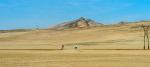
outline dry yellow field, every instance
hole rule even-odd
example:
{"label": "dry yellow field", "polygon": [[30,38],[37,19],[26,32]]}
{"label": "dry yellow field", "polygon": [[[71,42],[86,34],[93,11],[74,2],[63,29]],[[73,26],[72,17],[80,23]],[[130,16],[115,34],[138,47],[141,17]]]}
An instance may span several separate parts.
{"label": "dry yellow field", "polygon": [[[37,30],[22,32],[16,32],[0,33],[0,67],[150,67],[150,51],[148,50],[140,50],[143,49],[143,32],[142,30],[138,28],[133,28],[143,23],[148,24],[146,23],[150,24],[149,22],[142,22],[140,23],[132,23],[123,25],[115,26],[98,27],[87,29],[80,29],[76,30],[72,29],[56,31],[57,30]],[[62,44],[66,46],[64,50],[57,50],[60,49]],[[74,45],[78,45],[79,49],[78,50],[74,50]],[[127,50],[111,50],[113,49],[129,49]],[[103,49],[110,49],[108,50],[101,50]]]}
{"label": "dry yellow field", "polygon": [[[74,30],[65,30],[61,31],[47,30],[36,30],[25,32],[0,33],[0,49],[59,49],[63,43],[64,46],[65,44],[65,49],[72,49],[74,45],[79,45],[80,49],[142,49],[143,47],[143,32],[140,30],[138,30],[138,31],[126,28],[120,27],[97,27],[95,28],[88,29]],[[124,29],[121,29],[122,28]]]}
{"label": "dry yellow field", "polygon": [[149,67],[150,65],[150,52],[147,50],[61,50],[63,51],[59,50],[0,50],[0,67]]}

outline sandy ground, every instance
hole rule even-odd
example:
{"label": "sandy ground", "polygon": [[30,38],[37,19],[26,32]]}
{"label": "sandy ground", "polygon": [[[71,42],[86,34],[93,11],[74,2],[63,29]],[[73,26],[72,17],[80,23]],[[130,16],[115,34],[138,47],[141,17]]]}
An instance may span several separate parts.
{"label": "sandy ground", "polygon": [[[150,67],[150,51],[148,50],[140,50],[143,49],[143,32],[141,29],[135,28],[131,28],[140,24],[140,23],[133,23],[125,25],[102,27],[98,27],[87,29],[71,30],[73,29],[59,31],[49,30],[37,30],[22,32],[16,32],[0,33],[0,67]],[[65,50],[57,50],[61,48],[61,45],[65,45]],[[74,50],[74,45],[78,45],[79,49],[80,50]],[[129,49],[127,50],[109,50],[111,49]],[[101,50],[103,49],[110,49],[108,50]],[[133,49],[138,49],[136,50],[131,50]],[[15,50],[10,50],[10,49],[14,49]]]}
{"label": "sandy ground", "polygon": [[33,31],[25,32],[4,33],[0,33],[0,49],[59,49],[63,43],[64,46],[65,44],[65,49],[73,49],[74,44],[75,45],[77,45],[81,48],[79,49],[139,49],[143,48],[143,33],[141,30],[135,31],[130,30],[130,28],[123,28],[123,29],[119,27],[98,27],[96,28],[87,29],[81,30],[67,30],[61,31],[43,30],[37,30]]}
{"label": "sandy ground", "polygon": [[148,50],[0,50],[0,67],[149,67],[150,65],[150,51]]}

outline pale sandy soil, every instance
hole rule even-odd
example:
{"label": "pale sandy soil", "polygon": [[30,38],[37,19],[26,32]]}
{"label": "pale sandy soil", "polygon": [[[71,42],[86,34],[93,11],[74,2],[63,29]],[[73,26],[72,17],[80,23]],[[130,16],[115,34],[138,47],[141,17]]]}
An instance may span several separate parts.
{"label": "pale sandy soil", "polygon": [[149,67],[150,65],[150,52],[147,50],[61,50],[63,51],[57,50],[19,50],[21,51],[15,50],[0,50],[0,67]]}
{"label": "pale sandy soil", "polygon": [[[143,49],[143,32],[141,29],[132,27],[136,26],[143,23],[142,22],[140,23],[136,23],[117,26],[99,27],[92,28],[88,29],[72,30],[73,29],[57,31],[51,30],[37,30],[22,32],[16,32],[0,33],[0,67],[150,67],[150,51],[148,50],[95,50],[98,49]],[[65,45],[65,50],[59,51],[61,50],[57,50],[60,49],[62,44]],[[80,50],[74,50],[74,45],[78,45],[78,46]],[[3,49],[27,49],[25,50],[1,50]],[[39,50],[41,49],[55,49],[53,50]],[[88,49],[89,50],[84,50],[84,49]],[[149,23],[150,25],[150,22],[145,22]],[[32,49],[32,50],[28,50],[28,49]]]}
{"label": "pale sandy soil", "polygon": [[[74,45],[78,45],[80,48],[81,49],[139,49],[143,48],[143,32],[140,30],[133,30],[129,28],[119,27],[99,27],[95,28],[80,30],[69,30],[61,31],[43,30],[39,30],[26,32],[18,33],[20,32],[12,33],[0,33],[0,49],[59,49],[62,44],[66,45],[65,46],[65,49],[72,49]],[[121,29],[122,28],[124,29]]]}

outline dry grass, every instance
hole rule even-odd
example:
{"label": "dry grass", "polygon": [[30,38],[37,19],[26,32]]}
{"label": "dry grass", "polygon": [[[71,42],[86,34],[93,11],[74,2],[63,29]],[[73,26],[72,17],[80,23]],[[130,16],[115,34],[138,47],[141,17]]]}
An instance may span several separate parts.
{"label": "dry grass", "polygon": [[0,67],[149,67],[150,65],[150,55],[149,51],[145,50],[76,50],[61,50],[63,51],[57,50],[44,50],[19,50],[21,51],[15,50],[1,50],[0,53]]}
{"label": "dry grass", "polygon": [[39,30],[26,32],[4,33],[0,33],[0,49],[45,49],[59,49],[60,47],[60,45],[64,44],[67,50],[68,49],[72,49],[73,45],[78,44],[80,47],[80,49],[101,49],[99,48],[110,49],[108,48],[112,49],[112,48],[116,49],[121,48],[128,49],[132,48],[141,49],[143,46],[143,32],[141,31],[133,31],[128,28],[124,28],[124,26],[122,30],[120,27],[99,27],[95,28],[80,30],[66,30],[62,31],[44,30]]}
{"label": "dry grass", "polygon": [[[0,50],[0,67],[149,67],[150,65],[150,54],[148,50],[95,50],[98,49],[142,49],[143,47],[143,32],[139,29],[132,28],[133,26],[137,26],[134,24],[129,24],[122,26],[118,26],[98,27],[89,29],[77,30],[64,30],[60,31],[48,30],[39,30],[20,32],[14,32],[0,33],[0,49],[32,49],[30,50]],[[60,48],[63,43],[65,46],[65,50],[59,51],[61,50],[39,50],[42,49],[60,49]],[[73,45],[79,45],[79,50],[73,50]],[[38,50],[32,50],[34,49],[40,49]],[[89,49],[87,50],[82,50],[84,49]],[[140,23],[135,23],[138,24],[142,24]]]}

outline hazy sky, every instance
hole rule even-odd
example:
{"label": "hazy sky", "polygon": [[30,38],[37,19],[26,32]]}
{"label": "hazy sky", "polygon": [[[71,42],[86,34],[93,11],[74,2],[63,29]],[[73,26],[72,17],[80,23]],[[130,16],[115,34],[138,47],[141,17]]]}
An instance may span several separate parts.
{"label": "hazy sky", "polygon": [[146,20],[150,20],[150,0],[0,0],[0,29],[7,29],[26,28],[36,28],[36,25],[43,28],[50,26],[57,25],[55,24],[61,23],[65,21],[69,21],[75,19],[76,19],[82,16],[83,17],[91,18],[91,19],[107,24],[120,22],[118,21],[133,21]]}

